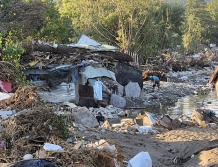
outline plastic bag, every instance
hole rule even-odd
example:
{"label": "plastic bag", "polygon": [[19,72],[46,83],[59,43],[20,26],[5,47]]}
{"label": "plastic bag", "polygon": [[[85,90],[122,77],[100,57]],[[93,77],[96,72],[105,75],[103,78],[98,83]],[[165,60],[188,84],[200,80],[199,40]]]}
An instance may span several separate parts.
{"label": "plastic bag", "polygon": [[41,159],[39,160],[27,160],[19,162],[16,164],[10,167],[56,167],[54,163],[46,160]]}

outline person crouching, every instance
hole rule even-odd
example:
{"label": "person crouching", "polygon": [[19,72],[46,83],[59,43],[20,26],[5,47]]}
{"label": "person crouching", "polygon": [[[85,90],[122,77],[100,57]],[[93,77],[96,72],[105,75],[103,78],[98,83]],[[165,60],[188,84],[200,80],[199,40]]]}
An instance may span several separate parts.
{"label": "person crouching", "polygon": [[157,86],[159,90],[160,84],[160,79],[156,76],[150,76],[150,80],[152,81],[153,85],[152,84],[153,88],[153,92],[154,91],[156,86]]}

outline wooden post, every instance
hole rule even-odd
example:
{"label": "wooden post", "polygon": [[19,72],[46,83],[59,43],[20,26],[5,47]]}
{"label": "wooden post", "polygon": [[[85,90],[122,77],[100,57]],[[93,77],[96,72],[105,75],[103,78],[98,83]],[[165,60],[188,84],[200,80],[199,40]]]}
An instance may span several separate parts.
{"label": "wooden post", "polygon": [[215,83],[216,95],[217,99],[218,97],[218,79]]}

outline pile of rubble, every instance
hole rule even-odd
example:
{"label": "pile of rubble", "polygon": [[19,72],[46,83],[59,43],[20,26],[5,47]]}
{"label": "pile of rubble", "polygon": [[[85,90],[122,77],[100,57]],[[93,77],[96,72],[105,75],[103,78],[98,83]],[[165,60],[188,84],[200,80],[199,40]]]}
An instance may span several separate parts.
{"label": "pile of rubble", "polygon": [[[22,87],[13,95],[3,102],[11,107],[5,110],[0,111],[1,117],[1,136],[0,141],[1,153],[1,163],[10,163],[16,165],[22,163],[33,163],[37,160],[41,163],[51,163],[58,166],[67,166],[71,164],[89,166],[121,166],[129,162],[123,161],[125,158],[122,150],[115,142],[101,138],[101,134],[107,131],[112,131],[131,135],[148,134],[148,133],[155,134],[160,133],[161,129],[173,130],[190,126],[199,126],[217,128],[218,117],[212,111],[204,109],[196,109],[193,113],[191,117],[183,116],[176,118],[172,118],[168,115],[159,116],[148,112],[143,112],[134,118],[129,118],[130,114],[128,110],[117,108],[111,105],[97,108],[91,107],[89,108],[78,106],[71,102],[57,104],[51,103],[35,103],[40,98],[35,91],[35,87]],[[14,97],[20,98],[23,97],[23,106],[16,102],[12,103]],[[105,118],[99,121],[97,117],[99,114]],[[33,99],[26,105],[24,105],[27,99]],[[9,115],[7,110],[14,110]],[[114,118],[120,121],[113,123]],[[34,158],[32,162],[30,158]],[[28,95],[29,92],[32,96]]]}
{"label": "pile of rubble", "polygon": [[217,58],[218,57],[216,53],[211,51],[207,51],[209,52],[204,52],[187,56],[184,55],[170,56],[167,54],[155,59],[155,62],[151,61],[146,65],[144,65],[142,70],[143,70],[142,74],[144,80],[149,80],[148,76],[155,75],[159,77],[162,81],[167,81],[168,75],[169,72],[176,73],[174,72],[189,71],[190,67],[195,69],[200,70],[204,69],[204,67],[209,67],[212,69],[214,69]]}

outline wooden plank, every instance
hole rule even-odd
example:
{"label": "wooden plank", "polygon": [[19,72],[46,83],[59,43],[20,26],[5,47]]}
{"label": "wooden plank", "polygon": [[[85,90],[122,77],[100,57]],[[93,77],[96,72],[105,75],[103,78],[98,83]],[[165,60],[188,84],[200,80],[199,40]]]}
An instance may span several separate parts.
{"label": "wooden plank", "polygon": [[211,77],[210,78],[209,83],[213,83],[217,81],[218,73],[218,68],[217,66],[213,73]]}

